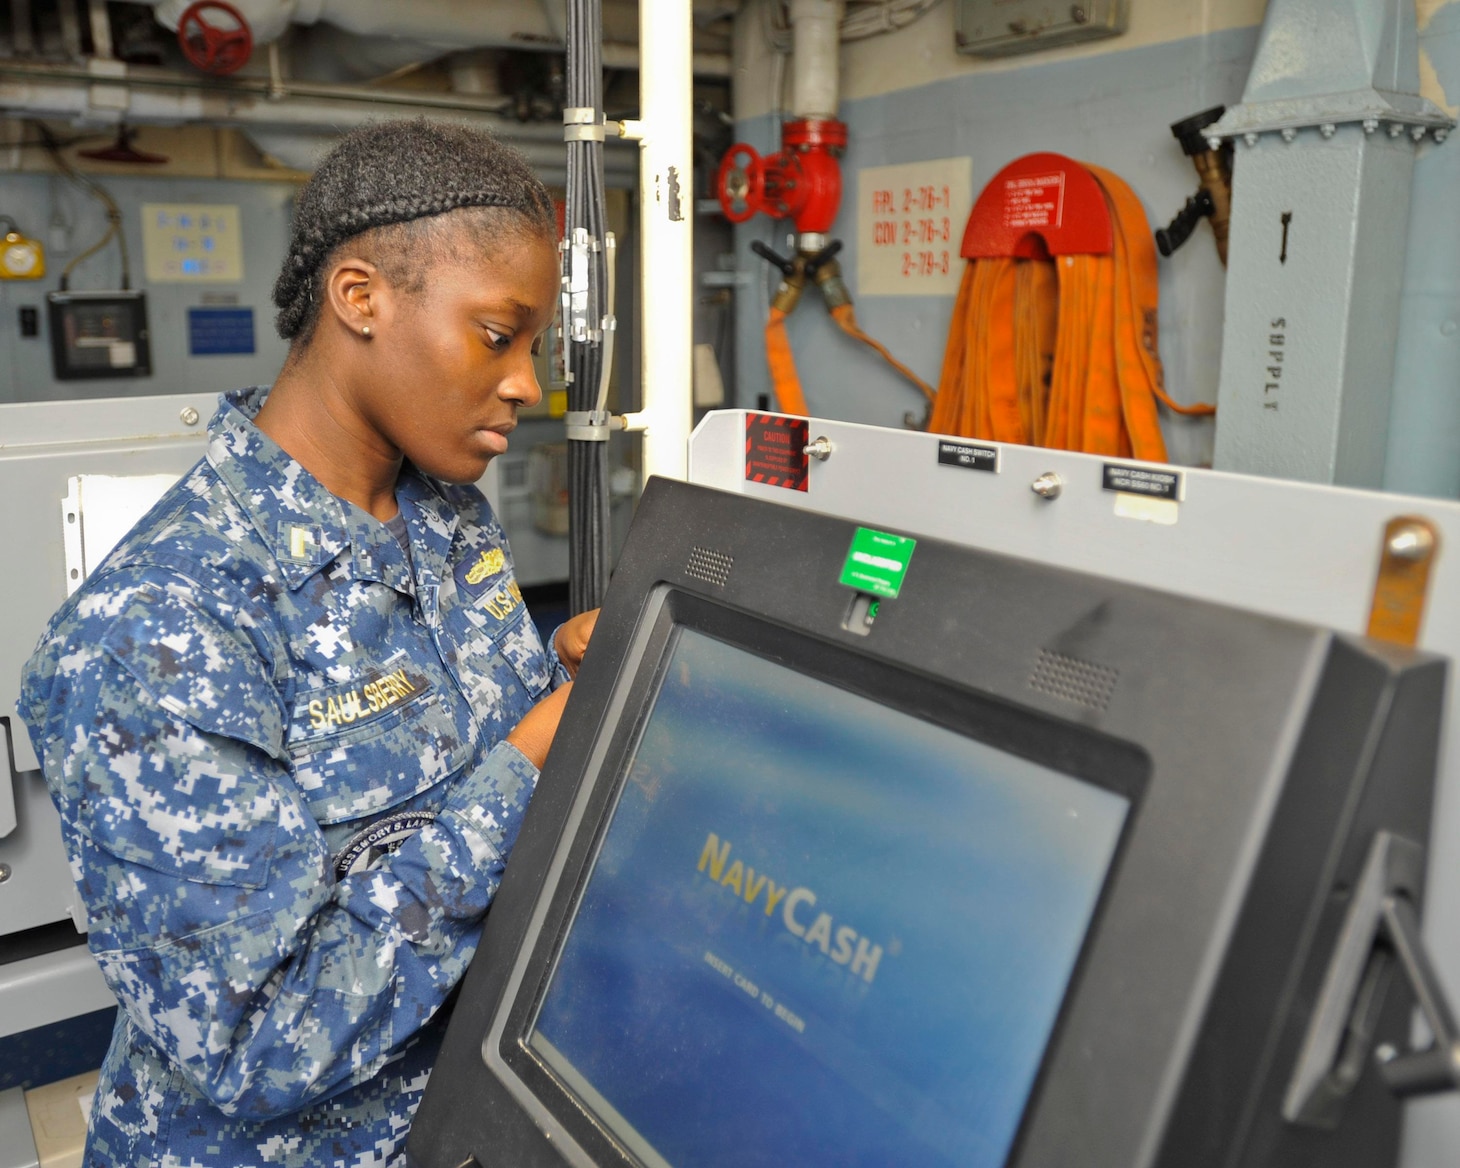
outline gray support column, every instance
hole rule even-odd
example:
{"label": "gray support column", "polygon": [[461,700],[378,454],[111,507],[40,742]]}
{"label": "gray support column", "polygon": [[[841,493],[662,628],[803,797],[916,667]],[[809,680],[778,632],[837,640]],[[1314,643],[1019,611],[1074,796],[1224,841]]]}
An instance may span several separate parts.
{"label": "gray support column", "polygon": [[1442,142],[1454,122],[1418,94],[1418,58],[1413,0],[1270,0],[1244,100],[1211,128],[1212,138],[1237,140],[1215,456],[1216,468],[1329,483],[1377,487],[1382,483],[1414,154],[1427,134]]}

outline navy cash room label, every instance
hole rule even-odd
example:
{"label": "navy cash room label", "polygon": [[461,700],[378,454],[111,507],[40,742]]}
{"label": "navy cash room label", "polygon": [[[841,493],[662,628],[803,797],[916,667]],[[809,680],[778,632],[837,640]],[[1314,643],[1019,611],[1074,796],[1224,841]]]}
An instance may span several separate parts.
{"label": "navy cash room label", "polygon": [[999,473],[999,447],[940,440],[938,444],[938,464],[994,473]]}
{"label": "navy cash room label", "polygon": [[1145,467],[1106,462],[1103,467],[1102,488],[1107,490],[1180,501],[1184,493],[1181,473]]}

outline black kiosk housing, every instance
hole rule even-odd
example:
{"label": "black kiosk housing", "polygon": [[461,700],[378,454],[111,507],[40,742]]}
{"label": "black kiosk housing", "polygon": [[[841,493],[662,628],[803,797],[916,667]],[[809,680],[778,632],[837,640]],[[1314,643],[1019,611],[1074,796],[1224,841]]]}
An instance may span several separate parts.
{"label": "black kiosk housing", "polygon": [[906,573],[881,599],[842,583],[859,528],[847,521],[686,484],[650,481],[408,1142],[415,1168],[560,1165],[963,1164],[1013,1168],[1374,1168],[1396,1159],[1400,1108],[1370,1055],[1381,1043],[1406,1050],[1415,995],[1391,970],[1380,906],[1419,909],[1446,665],[1425,654],[924,538],[881,559]]}

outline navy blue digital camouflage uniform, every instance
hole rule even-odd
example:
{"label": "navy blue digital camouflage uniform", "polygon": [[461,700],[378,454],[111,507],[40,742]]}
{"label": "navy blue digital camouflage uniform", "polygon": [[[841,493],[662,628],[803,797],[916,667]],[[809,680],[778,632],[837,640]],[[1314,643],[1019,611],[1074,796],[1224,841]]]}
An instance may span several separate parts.
{"label": "navy blue digital camouflage uniform", "polygon": [[526,616],[502,530],[476,488],[445,485],[405,468],[396,493],[410,536],[410,561],[384,524],[332,494],[252,424],[266,389],[227,394],[211,424],[207,455],[157,505],[54,617],[27,669],[20,708],[40,755],[90,922],[90,947],[123,1007],[96,1097],[85,1163],[109,1168],[271,1165],[386,1165],[397,1161],[445,1026],[438,1013],[470,960],[538,771],[504,736],[565,674]]}

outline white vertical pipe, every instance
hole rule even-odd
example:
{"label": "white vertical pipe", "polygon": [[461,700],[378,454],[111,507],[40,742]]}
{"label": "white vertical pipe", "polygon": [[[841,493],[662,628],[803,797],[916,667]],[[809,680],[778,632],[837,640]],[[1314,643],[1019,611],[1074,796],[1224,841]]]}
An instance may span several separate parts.
{"label": "white vertical pipe", "polygon": [[683,0],[640,0],[640,100],[643,136],[641,158],[641,225],[643,410],[627,419],[630,428],[645,430],[643,445],[644,474],[686,479],[687,449],[692,420],[692,226],[694,210],[692,139],[691,5]]}
{"label": "white vertical pipe", "polygon": [[798,118],[829,120],[836,119],[839,99],[839,69],[840,23],[844,8],[844,0],[791,0],[790,16],[793,32],[793,90],[792,113]]}

